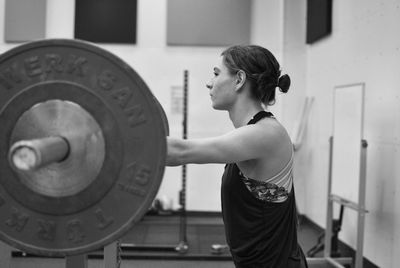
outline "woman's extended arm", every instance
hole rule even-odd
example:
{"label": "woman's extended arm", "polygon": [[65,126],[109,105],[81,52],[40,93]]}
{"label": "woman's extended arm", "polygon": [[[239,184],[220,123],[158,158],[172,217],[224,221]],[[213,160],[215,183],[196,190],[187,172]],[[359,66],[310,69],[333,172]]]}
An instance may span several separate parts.
{"label": "woman's extended arm", "polygon": [[260,125],[249,125],[234,130],[224,135],[211,138],[182,140],[168,137],[167,140],[168,149],[167,160],[167,166],[175,166],[190,163],[195,163],[199,164],[208,163],[230,163],[243,161],[251,159],[255,159],[267,154],[269,150],[274,146],[274,136],[276,136],[276,131],[271,131],[259,124]]}

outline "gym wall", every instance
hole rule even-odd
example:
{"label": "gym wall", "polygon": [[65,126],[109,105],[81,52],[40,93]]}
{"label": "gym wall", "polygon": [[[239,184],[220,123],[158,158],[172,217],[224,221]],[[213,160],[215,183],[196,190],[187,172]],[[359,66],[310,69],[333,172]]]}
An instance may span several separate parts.
{"label": "gym wall", "polygon": [[[333,112],[333,90],[335,86],[365,82],[364,136],[368,143],[367,154],[367,163],[366,208],[369,212],[365,216],[366,222],[364,236],[364,256],[380,267],[393,268],[398,266],[400,247],[400,182],[400,171],[398,167],[400,162],[400,94],[399,90],[400,78],[398,71],[400,67],[400,37],[397,33],[400,25],[400,6],[397,0],[390,1],[380,0],[333,1],[332,34],[310,45],[306,45],[305,36],[306,0],[296,1],[285,0],[285,24],[284,59],[285,65],[294,76],[293,91],[282,99],[283,122],[292,122],[301,111],[299,103],[306,96],[315,97],[304,143],[296,156],[295,176],[296,194],[300,212],[321,226],[325,228],[329,153],[329,138],[332,134]],[[345,209],[340,239],[355,249],[356,228],[356,212]]]}

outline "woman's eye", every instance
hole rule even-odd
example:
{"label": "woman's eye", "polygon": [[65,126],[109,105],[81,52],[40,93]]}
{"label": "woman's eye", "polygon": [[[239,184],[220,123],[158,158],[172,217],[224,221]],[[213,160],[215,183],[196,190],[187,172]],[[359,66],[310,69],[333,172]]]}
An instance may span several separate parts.
{"label": "woman's eye", "polygon": [[216,72],[214,72],[214,76],[218,76],[218,73]]}

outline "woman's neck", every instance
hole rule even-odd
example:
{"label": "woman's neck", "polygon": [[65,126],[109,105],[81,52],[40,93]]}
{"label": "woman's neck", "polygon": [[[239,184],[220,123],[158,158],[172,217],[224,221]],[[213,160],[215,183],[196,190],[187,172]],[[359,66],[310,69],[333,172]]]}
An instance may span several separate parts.
{"label": "woman's neck", "polygon": [[251,100],[249,101],[247,98],[246,103],[237,102],[228,112],[229,112],[229,116],[235,128],[238,128],[242,126],[247,125],[248,121],[257,113],[263,110],[263,108],[260,102]]}

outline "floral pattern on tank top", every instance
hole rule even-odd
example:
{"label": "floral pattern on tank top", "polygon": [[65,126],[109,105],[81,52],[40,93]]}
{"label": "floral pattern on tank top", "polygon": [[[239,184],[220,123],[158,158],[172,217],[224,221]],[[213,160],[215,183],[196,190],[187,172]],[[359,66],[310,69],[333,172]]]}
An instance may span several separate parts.
{"label": "floral pattern on tank top", "polygon": [[240,175],[243,181],[247,188],[254,197],[260,200],[268,202],[284,202],[288,198],[289,194],[288,190],[285,187],[276,185],[276,184],[268,182],[260,181],[248,178],[240,172]]}

